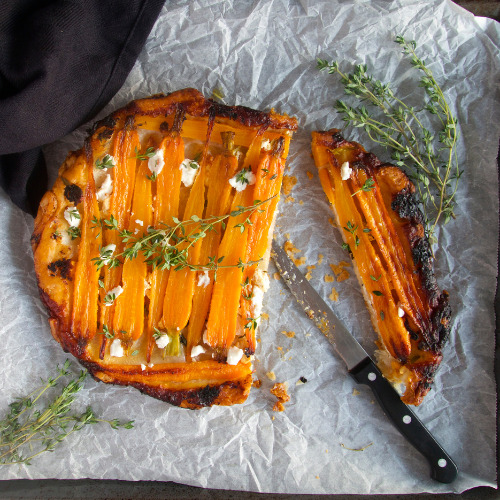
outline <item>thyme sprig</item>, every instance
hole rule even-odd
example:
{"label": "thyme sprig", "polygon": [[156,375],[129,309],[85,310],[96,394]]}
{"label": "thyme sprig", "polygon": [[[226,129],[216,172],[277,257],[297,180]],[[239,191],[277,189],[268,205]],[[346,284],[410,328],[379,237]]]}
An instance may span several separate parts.
{"label": "thyme sprig", "polygon": [[87,425],[105,421],[114,429],[121,427],[128,429],[133,428],[133,421],[121,422],[117,419],[107,420],[97,418],[90,406],[83,413],[75,415],[68,415],[76,395],[82,388],[87,372],[81,371],[79,376],[70,380],[62,389],[59,395],[42,408],[42,397],[52,388],[56,388],[62,378],[73,374],[69,371],[70,363],[68,359],[61,368],[58,367],[57,375],[48,379],[43,385],[24,397],[17,399],[9,405],[10,409],[4,419],[0,421],[0,465],[23,464],[30,465],[32,459],[44,452],[54,451],[57,445],[73,433],[82,429]]}
{"label": "thyme sprig", "polygon": [[[226,226],[225,220],[231,217],[236,217],[246,213],[250,215],[257,211],[262,212],[261,206],[274,198],[274,196],[263,201],[256,200],[252,206],[239,206],[228,214],[217,216],[212,216],[202,219],[194,214],[189,220],[181,221],[177,218],[173,217],[173,225],[159,223],[160,228],[149,227],[142,236],[136,236],[129,230],[119,230],[117,220],[111,215],[109,219],[93,220],[94,227],[104,227],[110,230],[116,230],[125,246],[122,252],[115,254],[105,248],[100,249],[100,256],[92,259],[99,269],[105,265],[111,268],[121,265],[124,260],[135,259],[141,252],[146,263],[154,268],[179,270],[187,268],[193,271],[217,270],[221,268],[234,267],[243,268],[257,263],[261,260],[244,262],[240,259],[236,265],[220,265],[225,257],[208,256],[208,262],[201,264],[192,264],[188,262],[188,253],[190,248],[211,231],[215,231],[219,223],[224,230]],[[253,223],[248,216],[243,223],[237,223],[233,229],[238,229],[242,232]]]}
{"label": "thyme sprig", "polygon": [[[455,197],[461,175],[456,149],[459,133],[457,129],[457,119],[452,113],[442,90],[423,60],[416,55],[416,41],[406,41],[401,35],[394,40],[402,47],[403,53],[409,56],[412,65],[424,74],[420,79],[419,86],[423,87],[427,96],[427,101],[421,110],[407,104],[397,97],[389,85],[375,79],[367,73],[367,66],[362,64],[356,66],[353,73],[343,73],[336,61],[329,63],[325,60],[317,59],[318,68],[340,76],[346,94],[381,110],[383,118],[374,117],[365,106],[353,107],[338,99],[334,107],[343,115],[343,120],[357,128],[363,128],[373,141],[391,150],[391,156],[398,166],[405,167],[416,185],[420,195],[427,233],[432,242],[436,241],[434,233],[439,222],[446,223],[454,217]],[[423,110],[438,118],[436,126],[440,129],[437,135],[424,126]]]}

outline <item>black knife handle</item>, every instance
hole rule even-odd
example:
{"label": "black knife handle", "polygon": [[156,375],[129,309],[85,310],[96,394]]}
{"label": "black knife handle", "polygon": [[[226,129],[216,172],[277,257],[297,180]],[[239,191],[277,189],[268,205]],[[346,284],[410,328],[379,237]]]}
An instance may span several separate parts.
{"label": "black knife handle", "polygon": [[431,467],[431,476],[434,480],[444,483],[452,483],[459,473],[456,465],[414,413],[401,400],[397,392],[388,381],[384,378],[379,370],[370,358],[366,358],[349,372],[358,383],[365,384],[370,387],[383,410],[403,436],[427,459]]}

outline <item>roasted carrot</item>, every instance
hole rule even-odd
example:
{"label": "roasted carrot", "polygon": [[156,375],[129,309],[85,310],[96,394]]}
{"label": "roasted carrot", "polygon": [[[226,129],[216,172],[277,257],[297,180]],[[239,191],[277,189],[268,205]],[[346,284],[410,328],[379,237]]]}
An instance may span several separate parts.
{"label": "roasted carrot", "polygon": [[[161,223],[169,225],[173,224],[173,217],[178,217],[181,180],[182,174],[179,166],[184,159],[184,142],[178,133],[174,130],[165,137],[160,144],[163,154],[165,164],[156,181],[156,195],[153,205],[154,209],[153,218],[154,227],[159,227]],[[148,342],[148,350],[147,359],[149,363],[154,344],[153,334],[161,319],[165,292],[168,282],[169,270],[154,268],[149,276],[150,290],[150,300],[147,326]]]}
{"label": "roasted carrot", "polygon": [[[145,283],[147,272],[147,265],[142,254],[135,258],[124,261],[122,275],[122,284],[123,292],[116,300],[115,311],[113,321],[113,328],[115,332],[122,332],[122,338],[129,342],[137,340],[143,332],[144,326],[144,305]],[[151,182],[147,177],[150,173],[147,162],[143,161],[137,170],[132,206],[132,215],[128,226],[131,233],[140,236],[152,222],[152,204]]]}
{"label": "roasted carrot", "polygon": [[[216,216],[227,213],[229,209],[233,190],[228,181],[234,176],[238,168],[238,162],[235,156],[231,153],[233,136],[231,132],[226,132],[223,139],[226,148],[225,153],[216,157],[210,167],[207,180],[208,187],[205,217]],[[214,271],[208,271],[209,280],[208,284],[196,286],[193,298],[192,314],[188,323],[186,357],[189,362],[192,347],[200,343],[202,338],[202,332],[210,305],[214,279]],[[222,229],[220,223],[212,231],[208,232],[202,242],[200,254],[200,263],[208,262],[209,258],[217,255],[221,237]]]}
{"label": "roasted carrot", "polygon": [[[192,299],[194,293],[196,273],[187,267],[177,270],[171,270],[165,294],[163,306],[163,326],[171,337],[178,336],[187,324],[191,313]],[[182,220],[188,221],[194,216],[202,219],[205,201],[205,166],[202,162],[190,193]],[[188,249],[187,264],[198,265],[202,240],[200,237],[195,243],[189,242],[179,244],[179,251]],[[196,234],[201,231],[200,223],[188,226],[186,234]]]}
{"label": "roasted carrot", "polygon": [[92,172],[92,164],[88,159],[86,167],[88,174],[88,178],[84,198],[84,208],[81,225],[81,242],[79,248],[74,280],[74,290],[71,325],[72,336],[85,338],[87,344],[96,334],[97,327],[98,285],[99,272],[92,259],[98,257],[101,238],[97,229],[93,227],[92,221],[94,217],[100,218]]}
{"label": "roasted carrot", "polygon": [[[112,148],[112,154],[115,166],[109,169],[112,177],[112,192],[110,196],[108,221],[112,215],[117,222],[117,230],[103,227],[103,247],[112,244],[116,245],[115,253],[121,253],[123,245],[118,232],[128,227],[135,178],[137,159],[137,152],[140,147],[139,134],[128,125],[117,133]],[[106,265],[104,272],[103,286],[100,291],[101,307],[99,316],[102,329],[106,327],[112,329],[115,304],[105,306],[104,301],[107,294],[120,285],[122,272],[121,265],[110,269]],[[107,343],[107,338],[103,335],[101,354],[102,356]],[[115,332],[117,337],[121,336],[119,332]]]}

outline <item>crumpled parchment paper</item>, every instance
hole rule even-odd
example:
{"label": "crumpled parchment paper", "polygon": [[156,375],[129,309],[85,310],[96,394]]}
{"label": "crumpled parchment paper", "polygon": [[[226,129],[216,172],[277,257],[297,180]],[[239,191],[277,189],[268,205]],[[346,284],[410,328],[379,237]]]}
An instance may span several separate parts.
{"label": "crumpled parchment paper", "polygon": [[[89,404],[104,418],[135,419],[135,429],[114,431],[104,425],[88,427],[65,441],[54,453],[41,455],[30,467],[0,467],[0,479],[33,478],[93,478],[172,481],[209,488],[296,493],[404,493],[460,491],[479,485],[495,486],[496,393],[493,370],[498,207],[496,157],[500,130],[498,89],[500,30],[496,22],[475,17],[446,0],[354,1],[306,1],[217,2],[205,1],[167,3],[126,83],[100,117],[136,98],[192,86],[210,96],[215,86],[224,91],[226,104],[242,104],[260,109],[273,108],[297,116],[301,127],[291,146],[288,174],[298,178],[289,200],[282,199],[276,233],[280,242],[289,238],[313,266],[311,282],[327,300],[334,285],[340,296],[334,307],[370,354],[374,352],[374,336],[355,276],[340,283],[325,283],[324,274],[333,274],[329,266],[346,258],[338,232],[327,222],[331,215],[310,155],[310,131],[343,126],[332,106],[343,90],[337,78],[316,71],[316,57],[338,60],[348,71],[357,63],[366,63],[376,78],[392,82],[400,94],[421,103],[422,92],[416,85],[418,77],[393,41],[397,33],[418,41],[418,51],[430,66],[458,117],[461,134],[459,152],[464,173],[457,199],[459,217],[440,231],[435,270],[441,287],[448,290],[454,313],[452,333],[433,389],[416,413],[455,460],[461,472],[454,485],[442,485],[430,480],[428,463],[395,431],[366,387],[357,387],[326,341],[305,316],[281,281],[273,280],[264,304],[270,319],[262,323],[255,363],[256,375],[263,383],[242,406],[189,411],[173,407],[129,389],[88,381],[74,404],[81,409]],[[14,397],[26,394],[67,358],[51,336],[46,314],[38,295],[29,242],[33,222],[0,194],[0,294],[2,362],[0,384],[0,407],[3,412]],[[68,151],[81,147],[88,125],[45,149],[53,180]],[[268,372],[274,372],[277,381],[288,383],[291,399],[283,413],[274,413]],[[349,138],[359,141],[387,161],[388,153],[371,145],[359,131],[345,131]],[[295,385],[300,376],[307,378],[307,384]],[[296,332],[292,339],[281,332]]]}

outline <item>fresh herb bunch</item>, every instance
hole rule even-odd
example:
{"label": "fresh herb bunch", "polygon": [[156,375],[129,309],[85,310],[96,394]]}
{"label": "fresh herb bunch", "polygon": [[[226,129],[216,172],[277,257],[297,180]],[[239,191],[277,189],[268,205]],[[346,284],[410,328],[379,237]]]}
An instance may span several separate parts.
{"label": "fresh herb bunch", "polygon": [[[440,221],[445,224],[454,217],[455,197],[461,175],[456,149],[459,134],[457,130],[457,119],[452,113],[443,93],[432,73],[417,55],[415,41],[406,41],[401,35],[394,40],[403,48],[403,53],[409,56],[412,65],[423,73],[419,86],[423,87],[428,98],[423,108],[418,110],[408,105],[398,98],[388,84],[374,79],[368,74],[366,65],[357,65],[353,73],[342,73],[337,62],[330,63],[321,59],[316,60],[318,68],[340,76],[346,94],[352,96],[377,108],[382,112],[383,119],[373,116],[365,106],[351,107],[341,100],[337,100],[335,107],[339,113],[343,114],[343,120],[354,127],[363,128],[373,141],[384,146],[392,151],[391,157],[399,167],[406,167],[420,194],[427,233],[432,242],[436,242],[435,233],[436,227]],[[437,117],[440,129],[437,136],[423,125],[423,121],[420,117],[423,110]]]}
{"label": "fresh herb bunch", "polygon": [[128,429],[133,428],[133,421],[121,422],[117,419],[105,420],[96,417],[91,407],[87,407],[86,411],[79,415],[68,415],[76,394],[81,388],[88,372],[82,371],[76,379],[71,379],[62,389],[59,395],[43,408],[36,408],[36,403],[40,405],[42,396],[50,389],[57,386],[61,378],[72,374],[68,369],[71,363],[67,360],[54,378],[49,378],[46,382],[42,381],[43,385],[24,397],[17,399],[9,405],[10,410],[4,419],[0,421],[0,465],[21,464],[30,465],[32,459],[44,452],[54,451],[55,447],[71,434],[80,430],[87,425],[105,421],[114,429],[121,427]]}
{"label": "fresh herb bunch", "polygon": [[[202,219],[194,214],[189,220],[181,221],[177,218],[173,218],[174,226],[160,223],[161,228],[149,227],[143,237],[137,237],[129,230],[119,230],[117,220],[111,215],[109,219],[93,220],[94,226],[118,231],[125,248],[122,252],[113,255],[111,251],[102,249],[99,256],[93,259],[98,268],[105,266],[112,268],[121,265],[124,260],[136,259],[140,251],[145,258],[145,262],[154,268],[180,270],[188,267],[191,271],[208,270],[215,270],[227,267],[244,267],[258,263],[260,261],[239,262],[235,265],[220,265],[224,257],[209,256],[207,263],[199,264],[190,264],[187,259],[189,249],[198,241],[206,236],[209,231],[216,231],[215,225],[220,224],[223,230],[226,226],[224,221],[230,217],[236,217],[245,213],[251,214],[256,211],[263,212],[259,207],[273,199],[274,196],[263,201],[256,200],[252,206],[239,206],[229,214],[218,216],[212,216]],[[234,229],[238,228],[242,232],[252,223],[248,216],[245,221],[235,225]]]}

